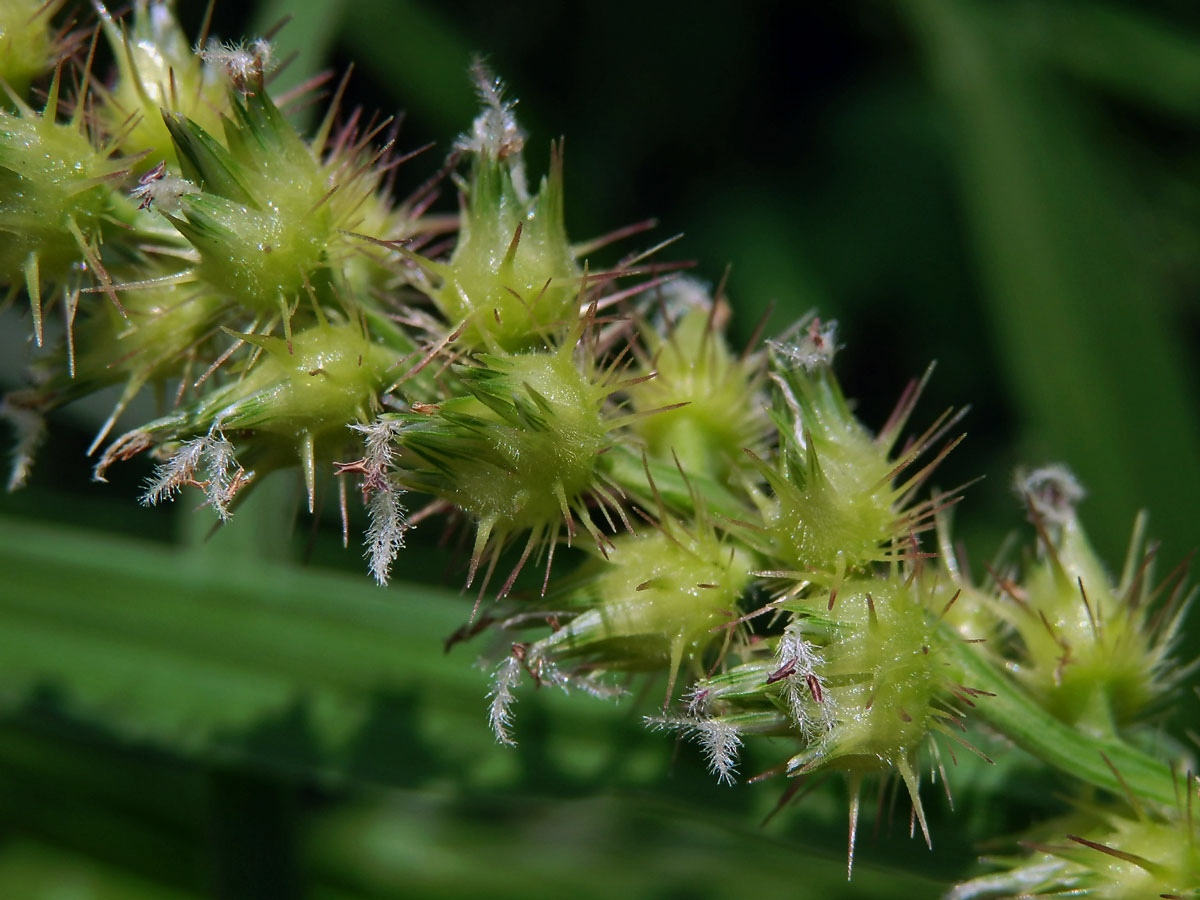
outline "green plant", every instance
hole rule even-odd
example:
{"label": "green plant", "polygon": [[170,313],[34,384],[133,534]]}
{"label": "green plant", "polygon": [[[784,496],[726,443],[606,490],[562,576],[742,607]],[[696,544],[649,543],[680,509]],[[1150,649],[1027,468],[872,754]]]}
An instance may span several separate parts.
{"label": "green plant", "polygon": [[[138,5],[125,33],[101,11],[120,73],[89,105],[87,63],[71,114],[59,114],[65,66],[57,66],[40,111],[15,91],[0,119],[1,227],[10,237],[3,274],[12,297],[27,297],[39,345],[54,303],[65,315],[60,343],[37,362],[40,381],[5,398],[3,410],[19,429],[12,485],[27,477],[45,412],[114,382],[123,386],[116,408],[96,437],[98,478],[140,453],[159,461],[141,497],[150,506],[196,488],[226,526],[271,471],[300,466],[310,513],[335,477],[346,510],[347,482],[361,490],[370,520],[366,541],[370,572],[386,584],[414,521],[449,512],[473,535],[466,581],[481,587],[460,639],[492,637],[490,722],[501,743],[520,735],[512,706],[525,683],[611,696],[646,672],[666,682],[663,706],[646,724],[696,739],[718,779],[734,781],[741,745],[769,738],[775,773],[801,783],[820,772],[844,772],[850,791],[850,861],[864,780],[901,781],[927,843],[930,838],[919,782],[926,762],[941,773],[964,721],[981,722],[1106,795],[1078,795],[1069,851],[1040,837],[1033,856],[956,887],[957,896],[1087,888],[1100,896],[1189,896],[1197,891],[1197,855],[1186,749],[1171,744],[1162,758],[1141,748],[1144,721],[1184,674],[1172,653],[1187,594],[1181,572],[1157,582],[1139,523],[1121,577],[1113,581],[1089,547],[1074,511],[1081,492],[1065,469],[1039,468],[1018,484],[1037,540],[1023,561],[999,559],[979,584],[951,550],[949,511],[960,492],[925,491],[936,467],[957,444],[950,412],[902,444],[924,382],[910,385],[877,435],[858,421],[833,372],[837,331],[812,316],[764,347],[737,354],[725,338],[729,300],[641,253],[599,270],[565,235],[561,150],[535,195],[526,183],[524,137],[498,81],[480,64],[474,71],[483,110],[461,142],[463,211],[453,251],[438,245],[446,220],[430,214],[427,189],[397,204],[387,186],[392,150],[371,148],[379,129],[337,124],[336,108],[306,141],[279,110],[264,79],[274,59],[268,42],[208,47],[194,56],[161,5]],[[163,414],[112,440],[108,432],[127,403],[147,384],[175,397]],[[147,105],[130,126],[162,116],[166,132],[121,128],[135,103]],[[150,44],[169,62],[169,78],[136,55]],[[585,556],[555,565],[556,549],[579,543]],[[422,511],[406,519],[405,493],[429,497]],[[520,580],[527,563],[545,564],[541,578]],[[178,98],[210,97],[193,109]]]}

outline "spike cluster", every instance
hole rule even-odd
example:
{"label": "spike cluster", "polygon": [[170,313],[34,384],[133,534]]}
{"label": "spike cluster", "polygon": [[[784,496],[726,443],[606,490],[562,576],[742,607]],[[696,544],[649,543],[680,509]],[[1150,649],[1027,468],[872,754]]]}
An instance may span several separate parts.
{"label": "spike cluster", "polygon": [[1083,803],[1069,817],[1036,827],[1021,843],[1028,855],[1020,857],[998,857],[987,860],[1001,870],[963,882],[947,895],[947,900],[978,900],[1003,897],[1081,896],[1115,900],[1138,898],[1164,898],[1168,900],[1189,900],[1200,895],[1200,824],[1195,811],[1200,802],[1200,777],[1192,775],[1176,780],[1180,796],[1175,807],[1148,809],[1131,793],[1124,805]]}
{"label": "spike cluster", "polygon": [[[391,124],[332,108],[311,138],[297,132],[268,86],[275,55],[264,38],[230,45],[202,35],[192,50],[165,0],[138,0],[124,21],[98,3],[99,31],[112,46],[116,73],[101,81],[53,24],[57,2],[23,11],[29,57],[0,52],[9,105],[0,111],[0,286],[28,301],[36,352],[29,386],[4,397],[0,412],[17,430],[11,488],[27,479],[48,411],[109,386],[120,396],[93,443],[96,476],[143,452],[157,460],[141,499],[155,505],[195,488],[223,523],[266,472],[299,468],[311,513],[331,480],[337,482],[345,521],[347,486],[358,486],[369,519],[365,550],[371,575],[386,584],[415,523],[442,512],[465,525],[471,546],[465,580],[481,587],[469,620],[451,642],[490,635],[488,719],[500,743],[515,743],[514,703],[529,682],[617,697],[634,677],[659,678],[665,699],[647,725],[695,740],[719,781],[734,782],[743,749],[761,741],[777,760],[766,772],[802,782],[819,772],[841,772],[849,782],[851,861],[864,779],[898,779],[911,800],[913,822],[930,842],[919,774],[963,738],[972,709],[991,700],[960,664],[967,645],[1059,721],[1094,739],[1123,741],[1180,681],[1172,652],[1187,599],[1180,570],[1155,587],[1141,519],[1121,578],[1109,578],[1077,522],[1078,485],[1059,467],[1033,471],[1019,485],[1037,541],[1021,565],[995,565],[981,586],[951,549],[949,509],[959,495],[924,488],[957,440],[952,410],[912,436],[906,433],[925,379],[911,383],[878,433],[858,421],[835,376],[836,325],[810,316],[765,347],[734,351],[726,334],[733,306],[725,294],[647,257],[667,243],[599,269],[587,258],[610,238],[573,246],[566,235],[562,144],[551,147],[548,173],[531,192],[524,160],[525,136],[499,81],[480,63],[473,70],[482,110],[439,174],[398,201]],[[1104,853],[1152,876],[1162,896],[1186,896],[1195,873],[1194,839],[1183,850],[1165,838],[1180,816],[1154,807],[1136,815],[1096,813],[1068,852],[1051,848],[1032,864],[1047,886],[1092,884],[1087,854]],[[160,414],[111,438],[132,399],[148,387],[160,397]],[[459,170],[460,216],[431,213],[443,176]],[[556,549],[579,545],[570,573]],[[410,516],[405,503],[424,496],[425,507]],[[545,573],[523,581],[527,564]]]}
{"label": "spike cluster", "polygon": [[659,313],[641,326],[642,347],[635,347],[643,380],[629,391],[632,408],[645,413],[631,427],[651,458],[670,465],[676,458],[685,471],[727,482],[750,467],[747,449],[757,455],[768,453],[773,430],[763,393],[764,369],[760,353],[734,354],[722,336],[731,312],[720,288],[711,299],[704,284],[682,277],[659,290]]}
{"label": "spike cluster", "polygon": [[59,60],[70,54],[82,35],[73,31],[69,25],[61,28],[55,24],[55,18],[64,4],[64,0],[5,0],[0,5],[0,80],[17,98],[27,95],[32,82],[53,69]]}
{"label": "spike cluster", "polygon": [[1003,581],[994,605],[995,613],[1011,630],[1020,650],[1019,677],[1054,715],[1097,734],[1111,734],[1141,717],[1188,675],[1188,669],[1173,664],[1172,656],[1188,601],[1182,566],[1156,586],[1154,582],[1155,549],[1146,547],[1144,514],[1137,519],[1120,579],[1113,581],[1092,549],[1075,511],[1082,492],[1068,471],[1056,465],[1019,475],[1018,486],[1038,535],[1034,557],[1022,582]]}

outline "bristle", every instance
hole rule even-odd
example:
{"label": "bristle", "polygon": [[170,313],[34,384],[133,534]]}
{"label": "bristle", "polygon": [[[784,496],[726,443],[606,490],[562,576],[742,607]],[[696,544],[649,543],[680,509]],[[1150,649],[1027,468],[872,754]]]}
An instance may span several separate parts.
{"label": "bristle", "polygon": [[902,758],[895,764],[908,792],[912,806],[913,812],[919,824],[928,849],[932,849],[931,838],[922,803],[919,794],[919,780],[913,769],[910,761]]}
{"label": "bristle", "polygon": [[853,866],[855,854],[855,847],[860,805],[860,798],[862,786],[862,775],[853,772],[849,777],[849,816],[847,862],[847,881],[852,881]]}

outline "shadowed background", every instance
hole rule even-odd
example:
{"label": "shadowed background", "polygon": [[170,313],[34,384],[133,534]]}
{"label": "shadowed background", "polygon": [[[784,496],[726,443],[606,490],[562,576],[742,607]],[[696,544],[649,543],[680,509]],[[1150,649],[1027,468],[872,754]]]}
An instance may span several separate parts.
{"label": "shadowed background", "polygon": [[[612,2],[586,5],[291,0],[216,9],[215,34],[252,37],[292,13],[278,40],[282,56],[298,51],[280,85],[355,62],[350,102],[406,115],[400,147],[437,146],[400,170],[401,191],[433,173],[476,110],[466,64],[482,52],[519,98],[531,172],[543,172],[550,139],[566,135],[567,228],[577,241],[653,216],[661,222],[645,243],[685,233],[663,256],[698,260],[695,275],[716,283],[726,271],[741,341],[770,308],[769,334],[813,308],[841,323],[839,373],[867,425],[881,425],[906,380],[938,361],[915,425],[968,403],[967,438],[937,476],[943,488],[974,480],[955,518],[977,571],[1023,518],[1009,486],[1015,466],[1065,461],[1089,490],[1082,517],[1100,551],[1118,568],[1135,511],[1145,506],[1162,545],[1161,576],[1200,541],[1200,11],[1192,3],[980,2],[925,0],[725,8]],[[935,853],[909,840],[903,800],[872,842],[867,821],[854,882],[844,885],[845,798],[837,778],[760,829],[783,786],[715,786],[694,749],[644,732],[634,705],[523,694],[517,712],[518,750],[494,747],[484,717],[485,674],[472,668],[473,644],[443,656],[440,643],[467,614],[449,552],[430,547],[438,529],[417,532],[389,593],[371,587],[356,550],[341,551],[335,516],[296,517],[297,486],[276,475],[221,535],[187,508],[143,510],[133,501],[145,468],[119,466],[110,485],[92,485],[83,451],[107,409],[84,407],[59,414],[30,488],[0,501],[0,896],[85,898],[518,896],[789,897],[932,897],[970,870],[981,838],[1014,831],[1053,807],[1047,781],[1015,752],[990,769],[964,759],[952,774],[957,813],[933,797]],[[20,384],[26,322],[5,317],[3,388]],[[775,763],[784,749],[747,758],[746,776]],[[204,9],[185,5],[180,13],[194,35]],[[1195,719],[1195,695],[1184,694],[1181,717]]]}

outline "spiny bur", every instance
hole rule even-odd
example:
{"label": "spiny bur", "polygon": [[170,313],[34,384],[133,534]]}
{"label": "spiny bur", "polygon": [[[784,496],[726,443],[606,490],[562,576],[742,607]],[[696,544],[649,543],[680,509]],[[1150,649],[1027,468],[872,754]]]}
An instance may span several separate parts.
{"label": "spiny bur", "polygon": [[114,185],[129,171],[130,160],[118,156],[112,143],[95,147],[82,104],[77,104],[69,120],[59,121],[60,88],[63,77],[61,67],[54,75],[44,107],[38,112],[11,93],[16,112],[0,108],[0,197],[5,198],[0,208],[0,283],[9,285],[9,297],[24,285],[32,313],[35,339],[40,346],[43,341],[43,312],[53,295],[61,292],[68,328],[79,301],[79,290],[91,284],[82,275],[88,269],[107,282],[113,304],[121,308],[100,257],[101,234],[113,223]]}
{"label": "spiny bur", "polygon": [[1182,566],[1159,585],[1154,584],[1154,551],[1145,547],[1145,515],[1137,519],[1121,577],[1114,581],[1091,547],[1075,509],[1084,494],[1073,476],[1063,466],[1048,466],[1019,475],[1018,486],[1038,535],[1037,551],[1020,581],[1005,581],[996,599],[996,613],[1018,634],[1024,660],[1016,675],[1056,716],[1100,734],[1112,734],[1143,716],[1188,673],[1171,658],[1188,598]]}
{"label": "spiny bur", "polygon": [[769,574],[782,580],[790,593],[799,593],[812,582],[834,587],[834,600],[839,582],[849,573],[861,573],[874,564],[900,559],[908,555],[915,536],[932,527],[934,512],[948,501],[945,496],[913,501],[927,477],[958,441],[949,442],[915,474],[905,473],[958,419],[947,411],[899,455],[893,452],[919,395],[922,384],[911,383],[879,435],[873,435],[855,418],[831,368],[835,348],[834,325],[809,319],[799,341],[775,343],[770,375],[777,397],[775,414],[780,446],[774,462],[752,456],[756,470],[769,486],[770,494],[754,493],[763,523],[747,538],[779,565]]}
{"label": "spiny bur", "polygon": [[606,479],[602,455],[626,419],[612,414],[606,399],[621,387],[616,370],[596,371],[580,331],[578,344],[568,341],[555,350],[506,356],[477,355],[473,364],[456,372],[463,394],[403,416],[398,442],[407,453],[399,460],[401,482],[408,488],[432,494],[455,505],[477,524],[468,581],[470,585],[484,556],[490,556],[489,575],[503,547],[516,535],[529,533],[519,561],[500,593],[506,592],[534,549],[543,545],[549,556],[564,532],[569,542],[581,525],[600,548],[611,542],[597,527],[590,504],[621,517],[621,489]]}
{"label": "spiny bur", "polygon": [[684,472],[724,481],[749,467],[746,449],[765,455],[772,428],[765,399],[761,394],[764,382],[763,354],[733,354],[724,332],[731,310],[724,299],[710,297],[705,286],[691,279],[679,279],[656,289],[655,295],[661,302],[661,315],[651,317],[640,331],[643,344],[638,370],[647,378],[628,389],[632,409],[649,413],[632,424],[631,431],[644,442],[648,455],[667,464],[677,459]]}
{"label": "spiny bur", "polygon": [[463,211],[458,240],[449,259],[444,262],[416,255],[416,284],[435,304],[461,346],[495,354],[533,349],[557,343],[575,331],[580,314],[583,274],[566,236],[563,206],[562,146],[551,148],[550,168],[535,196],[528,192],[523,159],[524,136],[512,112],[513,105],[503,99],[501,83],[483,65],[476,65],[475,78],[484,107],[471,132],[460,141],[460,149],[470,156],[471,171],[463,186]]}
{"label": "spiny bur", "polygon": [[[659,508],[659,519],[636,533],[616,536],[604,555],[598,554],[561,588],[550,593],[545,619],[554,621],[553,633],[538,640],[514,645],[514,653],[535,679],[600,694],[604,676],[667,670],[666,706],[682,671],[693,680],[716,663],[735,637],[742,597],[751,580],[752,557],[742,548],[724,539],[698,500],[695,520],[685,525]],[[513,617],[511,628],[537,621],[537,613],[523,604]],[[497,684],[492,696],[500,695],[499,683],[509,678],[509,666],[503,662],[496,671]],[[508,711],[499,720],[505,728],[497,734],[501,742],[511,742]],[[502,618],[498,625],[503,631],[510,627]],[[511,696],[511,683],[504,690]]]}

